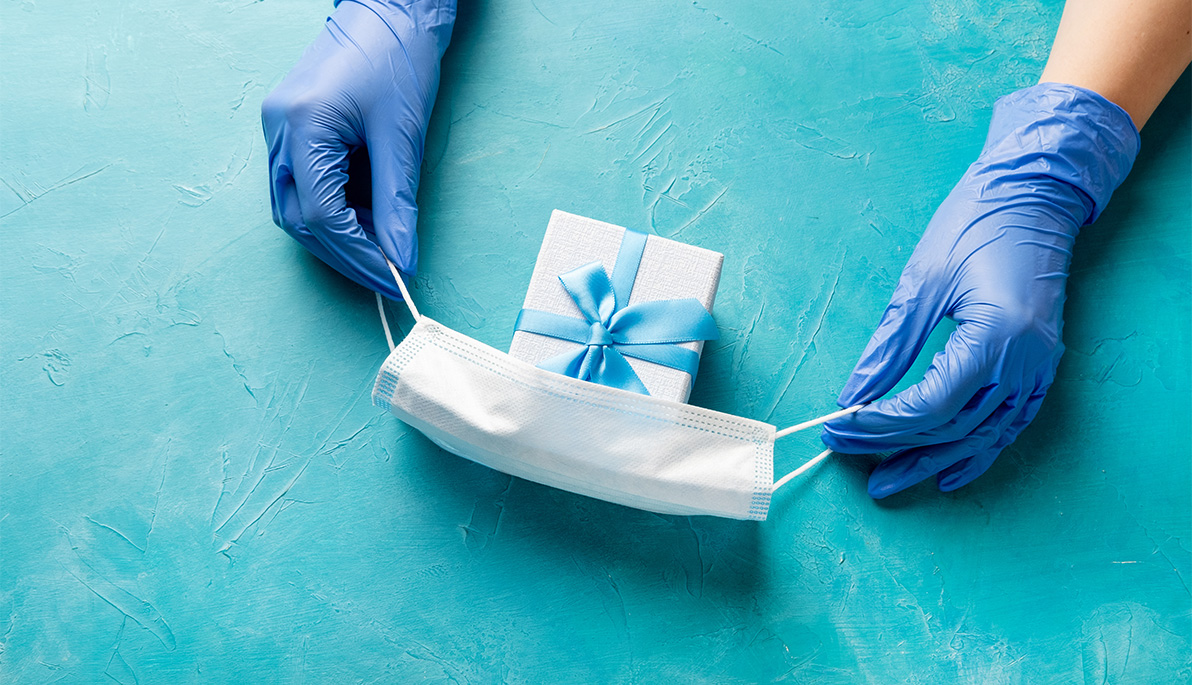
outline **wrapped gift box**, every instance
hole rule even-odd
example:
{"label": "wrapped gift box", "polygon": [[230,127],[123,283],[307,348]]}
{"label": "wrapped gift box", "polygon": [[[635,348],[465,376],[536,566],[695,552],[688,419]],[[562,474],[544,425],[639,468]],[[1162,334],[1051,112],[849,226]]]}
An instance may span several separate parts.
{"label": "wrapped gift box", "polygon": [[[613,273],[626,228],[556,210],[552,214],[529,285],[523,307],[528,310],[538,310],[582,320],[582,313],[558,277],[592,262],[601,262],[608,274]],[[693,298],[711,313],[724,259],[721,253],[650,235],[646,240],[628,304],[666,300]],[[689,399],[693,378],[684,371],[626,356],[627,361],[652,396],[683,402]],[[514,333],[509,355],[535,365],[563,353],[581,347],[579,343],[520,330]],[[702,351],[703,341],[677,343],[699,355]]]}

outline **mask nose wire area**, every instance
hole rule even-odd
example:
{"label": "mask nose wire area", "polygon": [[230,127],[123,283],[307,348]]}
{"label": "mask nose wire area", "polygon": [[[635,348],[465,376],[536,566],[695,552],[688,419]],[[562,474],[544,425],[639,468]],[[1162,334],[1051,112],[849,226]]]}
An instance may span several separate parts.
{"label": "mask nose wire area", "polygon": [[[781,430],[776,433],[775,439],[781,438],[799,431],[819,425],[837,418],[851,414],[862,408],[865,404],[859,404],[813,419],[795,425]],[[827,449],[822,452],[796,469],[787,474],[774,483],[771,489],[772,493],[796,477],[804,473],[832,454],[832,449]]]}

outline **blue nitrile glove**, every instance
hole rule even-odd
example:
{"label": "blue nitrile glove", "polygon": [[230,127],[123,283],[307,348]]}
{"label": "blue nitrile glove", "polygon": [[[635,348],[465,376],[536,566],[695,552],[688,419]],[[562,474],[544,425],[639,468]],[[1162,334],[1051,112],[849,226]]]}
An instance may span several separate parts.
{"label": "blue nitrile glove", "polygon": [[[319,258],[359,284],[395,299],[401,299],[382,253],[405,273],[413,273],[417,265],[416,196],[426,131],[438,85],[440,60],[449,42],[455,17],[456,0],[347,0],[338,4],[322,31],[284,80],[262,103],[262,120],[268,144],[273,221]],[[371,208],[352,206],[345,196],[349,154],[366,145],[371,166]]]}
{"label": "blue nitrile glove", "polygon": [[[997,100],[984,150],[936,212],[904,270],[891,301],[839,399],[840,407],[873,402],[859,411],[826,424],[822,439],[833,450],[846,453],[898,452],[878,465],[869,478],[869,493],[876,498],[888,496],[935,474],[943,492],[962,487],[986,471],[995,458],[1032,421],[1053,379],[1061,354],[1062,312],[1071,251],[1080,226],[1094,221],[1129,171],[1141,143],[1129,114],[1096,93],[1070,85],[1046,83],[1021,90]],[[874,402],[891,390],[908,370],[931,332],[945,315],[958,323],[943,351],[936,355],[922,382],[890,398]]]}

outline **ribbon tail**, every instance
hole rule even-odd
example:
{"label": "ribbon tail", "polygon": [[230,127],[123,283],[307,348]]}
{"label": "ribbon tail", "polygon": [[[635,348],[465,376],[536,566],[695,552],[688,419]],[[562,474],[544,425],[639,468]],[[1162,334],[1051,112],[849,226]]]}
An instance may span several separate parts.
{"label": "ribbon tail", "polygon": [[585,346],[575,350],[570,350],[537,363],[537,367],[545,370],[583,380],[587,380],[584,367],[588,365],[589,352],[591,348]]}
{"label": "ribbon tail", "polygon": [[591,367],[591,381],[604,385],[634,392],[645,395],[649,395],[648,391],[628,362],[614,347],[604,347],[602,359]]}

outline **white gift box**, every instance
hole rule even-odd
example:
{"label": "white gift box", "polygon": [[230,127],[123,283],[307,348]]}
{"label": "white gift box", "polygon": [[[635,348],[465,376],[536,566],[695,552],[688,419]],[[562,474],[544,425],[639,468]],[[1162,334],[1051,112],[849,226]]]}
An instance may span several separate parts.
{"label": "white gift box", "polygon": [[[607,273],[612,274],[626,229],[615,225],[555,210],[548,225],[531,279],[523,307],[527,309],[540,310],[582,320],[583,316],[570,295],[559,280],[560,275],[595,261],[602,262]],[[662,300],[694,298],[711,314],[724,257],[720,253],[655,236],[648,235],[628,304]],[[693,379],[686,372],[627,356],[627,361],[652,396],[683,402],[689,398]],[[577,348],[579,343],[520,330],[515,332],[509,351],[511,356],[536,365],[545,360]],[[700,354],[703,346],[702,340],[677,344]]]}

